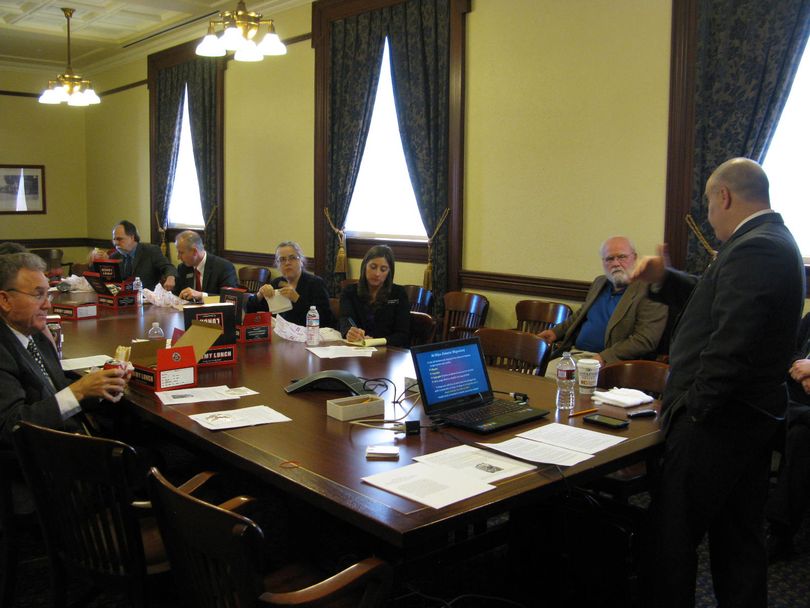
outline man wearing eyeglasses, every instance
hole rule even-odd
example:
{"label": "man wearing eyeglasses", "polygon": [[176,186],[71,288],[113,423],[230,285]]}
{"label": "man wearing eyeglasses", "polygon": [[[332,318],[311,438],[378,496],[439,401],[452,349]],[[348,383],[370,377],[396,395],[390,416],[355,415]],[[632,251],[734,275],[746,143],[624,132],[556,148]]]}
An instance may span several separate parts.
{"label": "man wearing eyeglasses", "polygon": [[627,237],[615,236],[604,241],[600,250],[604,274],[597,277],[592,283],[582,307],[562,323],[537,335],[549,343],[559,343],[545,372],[548,377],[555,377],[558,358],[563,352],[570,351],[576,359],[586,356],[597,360],[603,365],[625,360],[649,358],[653,356],[666,326],[667,316],[667,306],[650,300],[647,283],[630,283],[629,278],[637,259],[635,248]]}
{"label": "man wearing eyeglasses", "polygon": [[165,290],[171,291],[175,285],[176,271],[174,266],[162,253],[158,246],[147,243],[142,243],[137,229],[134,224],[126,220],[122,220],[113,229],[112,241],[116,251],[109,257],[122,260],[121,273],[123,278],[137,277],[141,278],[143,286],[153,291],[159,282]]}
{"label": "man wearing eyeglasses", "polygon": [[201,302],[206,294],[219,294],[222,287],[238,287],[238,278],[233,264],[228,260],[206,252],[202,239],[199,234],[189,229],[179,234],[176,238],[175,243],[178,255],[181,261],[177,268],[178,275],[174,291],[176,295],[185,300]]}
{"label": "man wearing eyeglasses", "polygon": [[121,399],[126,382],[123,369],[102,370],[90,373],[71,384],[63,372],[53,345],[43,334],[46,329],[46,317],[51,308],[44,261],[33,253],[0,255],[0,445],[10,445],[12,429],[18,421],[24,420],[59,430],[78,431],[82,429],[75,418],[82,410],[82,401],[89,398],[100,398],[115,402]]}

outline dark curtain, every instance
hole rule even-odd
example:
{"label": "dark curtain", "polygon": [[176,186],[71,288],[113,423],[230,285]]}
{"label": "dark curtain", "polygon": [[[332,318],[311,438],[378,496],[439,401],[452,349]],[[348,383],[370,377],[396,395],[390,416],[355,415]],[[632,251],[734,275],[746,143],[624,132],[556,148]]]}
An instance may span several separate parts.
{"label": "dark curtain", "polygon": [[[449,0],[411,0],[390,9],[390,19],[388,32],[394,95],[404,152],[416,199],[424,225],[429,237],[433,235],[445,210],[449,205],[448,192],[449,88],[449,57],[450,27]],[[434,302],[441,306],[447,287],[447,265],[448,229],[445,221],[433,242],[432,249]]]}
{"label": "dark curtain", "polygon": [[199,58],[181,65],[184,71],[188,88],[189,114],[193,153],[197,170],[203,219],[206,223],[204,240],[206,250],[218,255],[218,228],[217,213],[219,213],[218,186],[218,147],[216,143],[216,104],[218,63],[205,58]]}
{"label": "dark curtain", "polygon": [[180,65],[160,70],[157,75],[156,96],[156,144],[155,165],[157,190],[155,205],[159,225],[163,227],[167,225],[168,206],[173,184],[179,148],[182,118],[181,107],[186,80]]}
{"label": "dark curtain", "polygon": [[[764,158],[788,95],[810,31],[810,0],[699,0],[698,11],[695,110],[695,133],[691,212],[704,235],[717,247],[707,215],[703,194],[706,180],[718,165],[732,157],[748,157],[761,162]],[[702,272],[709,263],[709,256],[694,235],[690,233],[687,251],[687,271]]]}
{"label": "dark curtain", "polygon": [[[330,89],[330,118],[329,145],[327,163],[327,208],[334,224],[339,228],[343,228],[355,185],[371,121],[384,45],[385,36],[382,11],[375,11],[332,22],[331,41]],[[339,243],[337,235],[328,226],[326,244],[326,260],[327,278],[332,294],[338,291],[340,281],[346,277],[333,271]]]}

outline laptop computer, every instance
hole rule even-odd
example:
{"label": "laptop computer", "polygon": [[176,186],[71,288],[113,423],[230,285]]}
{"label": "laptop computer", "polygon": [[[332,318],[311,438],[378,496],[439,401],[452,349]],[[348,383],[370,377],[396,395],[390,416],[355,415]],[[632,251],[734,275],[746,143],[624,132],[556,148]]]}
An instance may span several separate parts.
{"label": "laptop computer", "polygon": [[478,336],[464,339],[414,346],[411,350],[417,380],[421,393],[425,412],[432,420],[481,433],[491,433],[516,424],[540,418],[548,414],[548,410],[532,408],[524,402],[494,399]]}

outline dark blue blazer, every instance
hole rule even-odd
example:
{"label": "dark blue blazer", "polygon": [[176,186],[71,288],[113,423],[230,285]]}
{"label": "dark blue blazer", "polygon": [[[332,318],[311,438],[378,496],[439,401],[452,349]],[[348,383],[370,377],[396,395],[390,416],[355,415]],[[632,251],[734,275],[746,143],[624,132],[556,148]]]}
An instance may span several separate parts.
{"label": "dark blue blazer", "polygon": [[[141,277],[143,287],[150,290],[154,290],[155,286],[168,276],[176,276],[176,269],[168,259],[163,255],[158,246],[147,243],[139,242],[135,252],[132,277]],[[117,251],[110,255],[110,259],[121,259],[124,257]]]}
{"label": "dark blue blazer", "polygon": [[[207,252],[204,273],[202,279],[202,291],[211,294],[219,294],[222,287],[236,287],[239,283],[234,265],[230,261]],[[195,290],[194,268],[181,263],[177,268],[177,277],[174,292],[177,296],[186,286]]]}

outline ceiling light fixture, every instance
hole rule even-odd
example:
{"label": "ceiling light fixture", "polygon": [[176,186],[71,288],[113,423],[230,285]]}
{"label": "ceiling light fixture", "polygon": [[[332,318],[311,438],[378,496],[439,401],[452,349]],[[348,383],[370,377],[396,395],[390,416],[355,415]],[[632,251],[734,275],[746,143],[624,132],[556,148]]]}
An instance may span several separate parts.
{"label": "ceiling light fixture", "polygon": [[67,21],[67,66],[64,73],[57,76],[56,80],[49,81],[48,88],[44,90],[39,99],[39,103],[50,104],[57,104],[66,103],[72,106],[85,106],[100,103],[100,99],[93,89],[91,82],[74,73],[71,64],[70,25],[70,20],[76,9],[71,8],[61,8]]}
{"label": "ceiling light fixture", "polygon": [[[201,56],[216,57],[222,57],[229,51],[235,51],[234,60],[239,61],[254,62],[263,60],[264,56],[273,55],[283,55],[287,52],[286,48],[275,31],[273,19],[263,19],[261,14],[246,10],[244,2],[240,0],[235,10],[220,12],[219,18],[210,21],[207,34],[196,48],[196,54]],[[253,40],[262,25],[268,25],[268,31],[258,44]],[[216,36],[216,29],[217,25],[222,26],[223,31],[221,36]]]}

